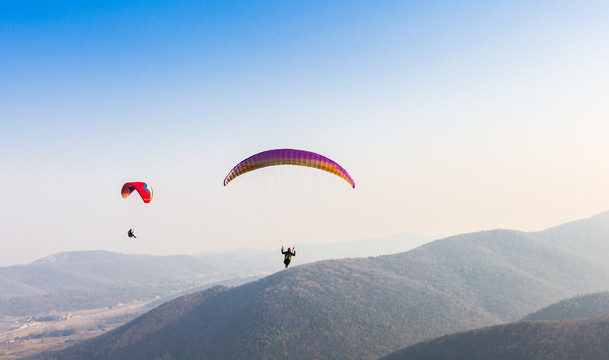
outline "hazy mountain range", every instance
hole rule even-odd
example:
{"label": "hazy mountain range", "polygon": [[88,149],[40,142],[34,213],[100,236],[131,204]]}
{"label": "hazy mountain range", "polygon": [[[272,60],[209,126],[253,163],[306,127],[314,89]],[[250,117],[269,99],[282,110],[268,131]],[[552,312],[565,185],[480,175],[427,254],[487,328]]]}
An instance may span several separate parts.
{"label": "hazy mountain range", "polygon": [[[164,304],[120,328],[74,347],[46,357],[63,359],[375,359],[427,339],[461,331],[518,320],[554,302],[580,294],[609,290],[609,264],[605,261],[609,248],[609,212],[594,217],[538,232],[499,230],[460,235],[438,240],[399,254],[367,258],[326,261],[298,266],[234,288],[218,287],[188,295]],[[539,330],[552,334],[552,326]],[[527,325],[514,324],[516,332]],[[595,326],[604,326],[601,319]]]}
{"label": "hazy mountain range", "polygon": [[[84,251],[60,253],[46,257],[29,264],[0,267],[0,315],[31,316],[50,312],[103,307],[139,300],[170,297],[181,292],[199,290],[216,283],[237,284],[283,269],[282,258],[278,248],[276,251],[244,250],[207,254],[163,256],[122,254],[105,251]],[[411,234],[403,234],[387,238],[363,240],[339,244],[316,245],[307,243],[299,247],[293,264],[309,262],[323,259],[378,255],[407,250],[433,239],[431,237]]]}

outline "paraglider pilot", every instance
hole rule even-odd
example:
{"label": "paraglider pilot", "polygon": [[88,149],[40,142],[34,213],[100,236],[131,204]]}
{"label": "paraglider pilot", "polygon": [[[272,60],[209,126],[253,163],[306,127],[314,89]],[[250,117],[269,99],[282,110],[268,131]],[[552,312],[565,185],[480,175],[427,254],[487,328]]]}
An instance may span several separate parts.
{"label": "paraglider pilot", "polygon": [[138,237],[134,234],[133,229],[129,229],[128,234],[129,237],[137,238]]}
{"label": "paraglider pilot", "polygon": [[282,245],[281,252],[284,256],[284,260],[285,268],[287,269],[291,261],[291,257],[296,255],[295,250],[295,246],[292,251],[291,247],[286,250],[288,251],[284,251],[284,247]]}

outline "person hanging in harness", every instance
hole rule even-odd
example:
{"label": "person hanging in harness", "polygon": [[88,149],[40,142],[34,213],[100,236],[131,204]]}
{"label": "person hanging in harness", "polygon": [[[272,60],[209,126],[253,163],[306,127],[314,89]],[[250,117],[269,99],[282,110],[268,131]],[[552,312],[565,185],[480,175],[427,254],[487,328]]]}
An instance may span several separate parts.
{"label": "person hanging in harness", "polygon": [[282,245],[281,252],[284,256],[284,260],[285,268],[287,269],[291,261],[291,257],[296,255],[295,251],[295,247],[293,248],[288,248],[287,251],[284,251],[284,247]]}
{"label": "person hanging in harness", "polygon": [[133,229],[129,229],[128,234],[129,237],[137,238],[138,237],[134,234]]}

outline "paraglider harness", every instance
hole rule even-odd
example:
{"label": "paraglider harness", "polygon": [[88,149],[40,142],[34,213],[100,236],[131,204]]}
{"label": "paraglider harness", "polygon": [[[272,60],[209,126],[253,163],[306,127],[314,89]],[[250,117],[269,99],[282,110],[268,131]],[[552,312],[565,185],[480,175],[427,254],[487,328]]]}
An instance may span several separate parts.
{"label": "paraglider harness", "polygon": [[291,257],[296,255],[295,252],[295,247],[291,248],[288,248],[288,251],[284,251],[284,247],[282,245],[281,252],[283,255],[284,253],[284,260],[285,268],[287,268],[291,261]]}
{"label": "paraglider harness", "polygon": [[137,235],[136,237],[133,231],[133,229],[129,229],[128,234],[129,237],[137,238]]}

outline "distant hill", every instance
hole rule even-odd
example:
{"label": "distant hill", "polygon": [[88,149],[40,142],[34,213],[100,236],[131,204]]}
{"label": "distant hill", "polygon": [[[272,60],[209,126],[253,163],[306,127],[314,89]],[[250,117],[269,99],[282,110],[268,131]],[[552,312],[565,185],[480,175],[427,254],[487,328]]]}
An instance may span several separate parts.
{"label": "distant hill", "polygon": [[527,316],[523,320],[535,321],[536,320],[569,320],[591,318],[609,315],[609,291],[578,296],[561,301],[539,310]]}
{"label": "distant hill", "polygon": [[552,321],[520,322],[469,331],[452,335],[445,336],[411,346],[382,358],[381,360],[485,360],[491,359],[496,360],[531,359],[542,360],[590,360],[609,359],[609,316],[591,319],[566,321]]}
{"label": "distant hill", "polygon": [[542,307],[571,296],[609,289],[609,266],[602,255],[609,250],[609,212],[593,218],[534,233],[499,230],[460,235],[436,241],[404,253],[378,257],[319,262],[295,267],[235,288],[218,288],[169,302],[116,330],[83,344],[48,357],[60,359],[202,359],[373,359],[424,340],[446,334],[519,319]]}
{"label": "distant hill", "polygon": [[65,311],[108,306],[122,302],[155,298],[157,296],[164,296],[186,288],[201,285],[202,281],[212,282],[222,278],[220,269],[188,256],[158,256],[121,254],[104,251],[66,252],[50,256],[26,265],[19,265],[0,268],[0,315],[34,315],[51,311]]}

